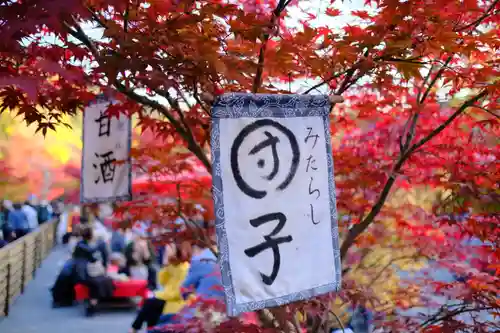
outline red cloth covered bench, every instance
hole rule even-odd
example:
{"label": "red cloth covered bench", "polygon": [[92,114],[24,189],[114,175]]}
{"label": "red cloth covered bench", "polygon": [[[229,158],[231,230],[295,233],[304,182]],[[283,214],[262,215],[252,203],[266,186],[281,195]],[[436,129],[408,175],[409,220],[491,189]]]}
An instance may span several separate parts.
{"label": "red cloth covered bench", "polygon": [[[115,288],[113,295],[114,298],[124,298],[141,297],[142,300],[148,296],[147,280],[129,280],[127,281],[113,281]],[[77,301],[83,301],[89,299],[89,295],[88,288],[84,285],[78,283],[75,287],[75,296]]]}

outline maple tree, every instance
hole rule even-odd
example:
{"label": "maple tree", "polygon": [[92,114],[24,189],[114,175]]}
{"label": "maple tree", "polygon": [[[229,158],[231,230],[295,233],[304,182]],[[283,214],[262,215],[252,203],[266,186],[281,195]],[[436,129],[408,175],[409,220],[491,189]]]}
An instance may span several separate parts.
{"label": "maple tree", "polygon": [[35,135],[36,127],[28,127],[19,119],[13,118],[11,113],[5,113],[0,116],[0,159],[8,172],[2,175],[2,187],[0,192],[2,199],[8,199],[14,201],[25,201],[31,193],[50,200],[59,195],[66,189],[77,185],[65,171],[68,163],[72,163],[79,151],[80,135],[65,127],[60,129],[56,132],[49,132],[45,138],[39,133]]}
{"label": "maple tree", "polygon": [[[139,119],[138,127],[156,134],[157,142],[135,149],[133,154],[146,173],[174,175],[193,166],[185,160],[194,156],[209,172],[210,95],[236,91],[260,93],[322,93],[342,95],[347,102],[335,106],[332,115],[332,132],[344,272],[342,292],[273,311],[282,329],[293,330],[302,325],[315,332],[326,323],[331,307],[364,303],[377,312],[377,326],[398,332],[423,330],[429,332],[485,332],[498,329],[493,315],[498,315],[499,266],[498,209],[499,202],[498,173],[499,34],[499,0],[439,0],[435,1],[369,0],[353,11],[337,0],[307,8],[305,2],[286,0],[273,1],[123,0],[18,1],[2,0],[0,24],[0,110],[12,110],[23,115],[28,124],[35,123],[43,134],[56,128],[65,115],[76,115],[98,93],[110,94],[120,102],[107,110],[111,116],[122,111]],[[146,197],[147,205],[136,203],[127,206],[128,211],[167,225],[181,215],[188,219],[195,214],[211,215],[210,188],[188,180],[176,188],[179,199],[169,202]],[[418,266],[427,259],[463,278],[450,282],[440,281],[430,274],[403,280],[398,271]],[[260,330],[256,325],[230,320],[219,325],[218,330]],[[412,191],[432,193],[434,206],[425,208],[411,197]],[[207,232],[192,231],[182,237],[202,237],[208,242]],[[292,318],[294,313],[306,313],[311,320],[298,322]],[[463,243],[472,236],[482,241],[477,247]],[[425,315],[406,311],[421,307],[431,310]],[[441,303],[430,297],[437,295],[454,301]],[[205,209],[202,213],[196,204],[201,202]],[[263,316],[262,327],[270,325]],[[101,30],[97,38],[91,30]]]}

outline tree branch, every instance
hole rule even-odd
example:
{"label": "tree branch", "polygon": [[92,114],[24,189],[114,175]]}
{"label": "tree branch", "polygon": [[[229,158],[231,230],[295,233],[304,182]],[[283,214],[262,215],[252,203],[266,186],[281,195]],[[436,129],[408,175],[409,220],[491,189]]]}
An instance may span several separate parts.
{"label": "tree branch", "polygon": [[[304,92],[303,94],[307,94],[316,89],[322,86],[343,75],[348,74],[350,77],[346,80],[344,80],[342,86],[335,94],[340,94],[344,92],[348,88],[353,84],[348,82],[354,73],[356,69],[359,69],[366,60],[362,59],[355,63],[349,68],[342,71],[334,74],[328,78],[316,84]],[[394,58],[389,55],[383,55],[385,56],[380,56],[373,59],[374,62],[378,61],[397,62],[405,62],[417,64],[426,64],[423,62],[419,62],[415,61],[416,58],[406,59]],[[354,82],[361,78],[361,76],[357,76]],[[364,56],[367,57],[369,53],[365,52]],[[361,74],[366,74],[366,71]]]}
{"label": "tree branch", "polygon": [[123,17],[123,29],[126,34],[128,30],[129,13],[130,7],[130,2],[128,1],[127,0],[126,7]]}
{"label": "tree branch", "polygon": [[[165,116],[179,134],[185,141],[187,143],[187,147],[203,164],[210,173],[211,171],[211,164],[202,147],[198,145],[191,130],[184,120],[181,108],[176,108],[177,102],[169,95],[165,96],[172,107],[179,115],[180,121],[175,118],[169,110],[159,103],[139,94],[116,81],[116,78],[110,78],[113,84],[118,91],[140,104],[148,106]],[[68,33],[80,41],[90,50],[98,64],[102,60],[99,52],[97,48],[80,26],[75,18],[72,16],[73,22],[72,26],[66,22],[63,22],[67,28]]]}
{"label": "tree branch", "polygon": [[313,86],[304,92],[303,94],[308,94],[312,91],[315,90],[320,87],[343,75],[349,73],[347,72],[353,71],[359,67],[362,63],[362,61],[358,61],[360,62],[355,63],[352,67],[338,73],[336,73],[331,76],[327,79]]}
{"label": "tree branch", "polygon": [[408,256],[403,256],[390,259],[390,260],[371,280],[369,284],[370,286],[374,284],[383,274],[386,270],[396,262],[401,260],[405,260],[416,259],[420,256],[417,255],[406,255]]}
{"label": "tree branch", "polygon": [[417,102],[421,100],[422,92],[422,91],[430,78],[434,69],[434,64],[431,64],[431,66],[428,73],[427,74],[424,80],[418,90],[417,98]]}
{"label": "tree branch", "polygon": [[253,83],[252,92],[256,94],[261,84],[262,78],[263,68],[264,66],[265,52],[267,48],[267,44],[269,37],[266,33],[259,52],[259,53],[256,76]]}
{"label": "tree branch", "polygon": [[[397,62],[408,63],[418,65],[424,65],[428,64],[428,62],[422,61],[416,61],[413,59],[404,59],[398,58],[389,57],[382,59],[387,62]],[[417,57],[416,59],[418,59]]]}
{"label": "tree branch", "polygon": [[432,131],[429,135],[425,137],[415,144],[410,148],[407,154],[408,156],[436,136],[440,133],[463,112],[469,107],[473,106],[475,102],[483,98],[488,94],[487,90],[483,90],[482,92],[466,101],[442,124]]}
{"label": "tree branch", "polygon": [[100,18],[96,12],[91,6],[88,6],[86,7],[89,12],[94,20],[96,20],[96,21],[102,28],[107,29],[108,27],[106,23]]}
{"label": "tree branch", "polygon": [[[437,81],[442,75],[450,62],[454,56],[450,55],[445,61],[429,84],[422,96],[422,91],[432,75],[432,73],[434,66],[432,65],[430,69],[421,86],[419,87],[417,97],[417,106],[418,108],[414,114],[410,117],[405,125],[403,134],[400,140],[400,154],[404,154],[407,150],[411,144],[416,134],[416,127],[418,119],[420,114],[421,108],[433,87]],[[406,134],[406,140],[403,144],[402,139],[404,134]],[[407,127],[409,123],[409,130]]]}
{"label": "tree branch", "polygon": [[211,117],[211,112],[210,108],[207,108],[202,102],[199,95],[198,94],[198,88],[196,82],[195,82],[193,86],[193,96],[198,104],[199,104],[204,111],[207,116]]}
{"label": "tree branch", "polygon": [[[399,142],[400,154],[405,154],[403,153],[407,150],[407,146],[408,142],[409,142],[407,133],[408,129],[408,125],[410,124],[412,117],[408,117],[403,127],[403,131],[400,137],[399,138]],[[403,139],[406,134],[407,136],[406,141],[403,142]]]}
{"label": "tree branch", "polygon": [[253,83],[252,90],[253,93],[257,93],[261,85],[265,58],[265,54],[267,47],[268,42],[276,26],[276,23],[280,16],[283,11],[290,2],[292,0],[280,0],[277,6],[273,12],[270,22],[268,27],[270,31],[264,33],[262,43],[259,52],[256,75]]}
{"label": "tree branch", "polygon": [[369,227],[381,210],[388,196],[390,191],[396,180],[397,175],[408,158],[417,150],[440,133],[452,122],[470,106],[487,95],[487,91],[485,90],[463,103],[447,120],[418,142],[413,145],[401,155],[395,164],[387,180],[377,201],[369,213],[360,223],[353,226],[349,231],[344,241],[341,246],[341,259],[344,260],[350,247],[353,245],[356,238]]}
{"label": "tree branch", "polygon": [[62,22],[65,26],[69,34],[73,37],[77,39],[85,45],[91,52],[96,60],[97,61],[98,60],[100,56],[99,52],[94,44],[90,39],[85,33],[78,23],[76,19],[72,16],[73,23],[69,24],[65,21]]}
{"label": "tree branch", "polygon": [[180,188],[180,184],[178,183],[176,184],[177,198],[176,200],[177,204],[177,214],[184,222],[186,227],[194,233],[192,234],[196,234],[196,239],[202,243],[206,248],[210,249],[213,254],[217,259],[219,257],[218,253],[214,250],[213,245],[207,237],[203,230],[203,228],[194,221],[185,216],[182,212],[182,201]]}
{"label": "tree branch", "polygon": [[465,313],[475,312],[482,311],[499,310],[493,307],[482,307],[474,308],[460,307],[462,308],[449,312],[445,312],[448,308],[441,309],[433,316],[420,325],[421,328],[425,328],[425,327],[439,322],[443,322],[448,320],[458,315]]}
{"label": "tree branch", "polygon": [[[115,88],[122,93],[131,99],[141,104],[149,106],[160,113],[167,118],[167,119],[187,144],[187,148],[203,163],[208,172],[211,172],[211,164],[206,154],[196,141],[189,126],[185,125],[185,122],[177,120],[164,106],[139,94],[117,82],[115,82]],[[174,106],[173,109],[182,114],[182,110],[176,110]]]}
{"label": "tree branch", "polygon": [[[423,104],[425,100],[428,96],[432,88],[437,81],[442,75],[444,71],[445,70],[452,59],[452,56],[449,56],[444,63],[435,76],[432,80],[422,96],[417,102],[420,104]],[[431,73],[432,72],[429,72],[429,77]],[[427,80],[427,78],[424,83],[424,85]]]}
{"label": "tree branch", "polygon": [[457,28],[454,32],[458,32],[469,29],[470,28],[474,28],[480,25],[482,21],[488,17],[490,13],[496,6],[500,1],[500,0],[496,0],[492,2],[492,3],[487,9],[484,14],[474,21],[462,27]]}

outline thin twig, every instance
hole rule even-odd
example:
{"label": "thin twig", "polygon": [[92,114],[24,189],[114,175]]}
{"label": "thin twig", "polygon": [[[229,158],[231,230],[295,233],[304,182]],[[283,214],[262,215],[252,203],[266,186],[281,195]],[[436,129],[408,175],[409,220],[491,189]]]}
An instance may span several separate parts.
{"label": "thin twig", "polygon": [[472,105],[471,107],[477,108],[497,118],[498,119],[500,119],[500,115],[497,114],[492,111],[489,110],[481,106],[477,105]]}
{"label": "thin twig", "polygon": [[130,3],[128,0],[126,4],[126,8],[124,14],[124,15],[123,29],[126,34],[128,30],[129,10]]}
{"label": "thin twig", "polygon": [[[434,85],[437,81],[442,75],[444,71],[445,70],[452,59],[452,56],[449,56],[444,63],[430,83],[423,95],[421,99],[417,101],[419,104],[423,104],[425,100],[428,96],[430,92]],[[424,84],[425,86],[425,81]]]}
{"label": "thin twig", "polygon": [[[354,63],[351,67],[339,72],[334,74],[321,82],[316,84],[304,92],[303,94],[307,94],[332,81],[346,74],[350,77],[346,77],[338,90],[335,94],[342,94],[345,90],[351,86],[365,74],[366,74],[367,70],[363,71],[362,75],[357,75],[355,80],[353,82],[349,82],[356,70],[361,68],[366,61],[366,59],[362,59]],[[404,59],[392,58],[391,55],[386,55],[373,58],[373,62],[381,61],[388,62],[409,62],[417,64],[423,64],[425,63],[413,61],[418,58]],[[365,51],[364,57],[366,58],[369,54]]]}
{"label": "thin twig", "polygon": [[107,29],[108,29],[108,27],[106,23],[98,16],[96,12],[91,6],[88,6],[86,7],[89,12],[94,20],[98,21],[97,22],[102,28]]}
{"label": "thin twig", "polygon": [[431,76],[434,69],[434,64],[432,64],[423,82],[422,81],[422,85],[418,88],[417,101],[421,101],[422,91],[426,85],[428,81]]}
{"label": "thin twig", "polygon": [[207,116],[211,117],[211,110],[204,105],[201,100],[198,94],[198,88],[196,83],[194,83],[193,88],[193,96],[198,104],[199,104],[204,111]]}
{"label": "thin twig", "polygon": [[181,209],[182,207],[182,200],[180,190],[180,184],[176,183],[177,197],[176,201],[177,203],[177,214],[184,222],[186,227],[192,231],[196,234],[196,239],[204,244],[205,247],[210,249],[216,258],[218,257],[218,253],[214,249],[210,241],[207,239],[202,227],[201,227],[194,221],[190,219],[183,214]]}
{"label": "thin twig", "polygon": [[327,79],[313,86],[304,92],[303,94],[308,94],[314,90],[315,90],[322,86],[347,73],[351,68],[348,69],[338,73],[334,74]]}
{"label": "thin twig", "polygon": [[487,9],[484,14],[474,21],[462,27],[456,29],[455,32],[458,32],[469,29],[470,28],[475,28],[480,25],[482,21],[488,17],[490,13],[496,6],[499,2],[500,0],[495,0]]}
{"label": "thin twig", "polygon": [[407,139],[404,143],[403,141],[403,137],[404,138],[406,134],[408,129],[408,125],[410,124],[411,118],[412,117],[408,117],[403,127],[403,131],[399,138],[399,142],[400,154],[404,154],[405,150],[407,149],[406,145],[408,141]]}
{"label": "thin twig", "polygon": [[417,255],[412,255],[410,256],[405,256],[394,258],[393,258],[379,271],[375,277],[371,279],[370,283],[367,285],[372,285],[380,278],[387,268],[388,268],[396,262],[400,260],[404,260],[415,259],[419,256]]}
{"label": "thin twig", "polygon": [[402,138],[400,141],[400,148],[401,154],[404,154],[411,144],[416,134],[416,127],[422,106],[436,82],[441,77],[451,60],[453,56],[449,56],[431,81],[421,97],[421,93],[430,77],[432,76],[432,72],[433,66],[432,66],[418,91],[417,100],[417,108],[418,108],[408,120],[410,125],[408,130],[407,126],[408,122],[405,126],[404,132],[406,132],[406,141],[401,145]]}
{"label": "thin twig", "polygon": [[442,124],[435,129],[427,136],[411,147],[409,154],[414,152],[441,132],[454,120],[464,111],[469,107],[473,106],[475,102],[483,98],[488,94],[487,90],[483,90],[482,92],[468,100],[464,103]]}
{"label": "thin twig", "polygon": [[[178,102],[172,97],[168,91],[164,91],[163,97],[165,97],[170,105],[178,115],[181,123],[183,125],[186,134],[185,137],[188,144],[188,149],[194,152],[195,150],[198,151],[200,155],[203,155],[206,161],[207,165],[211,165],[203,151],[203,148],[199,146],[199,144],[195,141],[195,137],[193,132],[186,120],[183,112]],[[207,170],[211,170],[208,167]]]}
{"label": "thin twig", "polygon": [[[343,71],[334,74],[328,78],[306,90],[303,94],[307,94],[311,92],[341,76],[347,74],[342,83],[340,88],[337,90],[336,94],[342,94],[346,90],[353,85],[364,75],[370,70],[374,68],[373,67],[365,69],[360,73],[356,76],[354,80],[351,79],[357,69],[361,69],[363,64],[365,64],[367,58],[369,54],[369,49],[363,55],[364,58],[360,59],[349,68],[348,68]],[[408,58],[408,59],[395,58],[390,54],[386,54],[381,56],[375,57],[371,60],[374,62],[382,61],[383,62],[404,62],[423,65],[427,63],[425,62],[415,61],[421,57]]]}
{"label": "thin twig", "polygon": [[[486,311],[493,310],[497,309],[493,307],[468,308],[467,308],[463,306],[459,309],[451,311],[447,308],[443,308],[441,309],[433,316],[420,325],[421,328],[443,321],[445,321],[454,317],[460,314],[465,313],[480,311]],[[443,316],[439,316],[442,312]],[[449,312],[446,313],[446,311],[449,311]]]}
{"label": "thin twig", "polygon": [[336,314],[334,311],[330,310],[329,309],[329,313],[333,315],[338,323],[342,331],[343,332],[345,333],[345,330],[343,324],[340,319]]}

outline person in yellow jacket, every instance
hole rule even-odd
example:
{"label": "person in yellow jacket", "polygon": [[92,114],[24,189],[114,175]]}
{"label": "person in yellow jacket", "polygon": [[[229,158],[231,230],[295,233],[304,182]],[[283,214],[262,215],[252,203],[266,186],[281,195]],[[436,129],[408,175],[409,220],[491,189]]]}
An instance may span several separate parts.
{"label": "person in yellow jacket", "polygon": [[148,327],[152,327],[156,325],[162,315],[169,314],[174,314],[178,312],[186,305],[181,293],[181,285],[185,279],[189,269],[189,254],[186,248],[183,249],[175,244],[168,244],[166,248],[163,267],[158,274],[158,282],[162,288],[154,293],[153,297],[146,299],[142,307],[139,311],[136,318],[132,324],[131,332],[134,333],[140,330],[146,321]]}
{"label": "person in yellow jacket", "polygon": [[156,298],[166,301],[166,303],[163,309],[163,314],[176,313],[186,304],[182,297],[180,289],[181,285],[185,279],[189,269],[189,261],[182,261],[183,257],[185,257],[182,253],[181,249],[174,244],[170,244],[166,246],[166,255],[163,263],[163,267],[158,274],[158,282],[162,289],[154,293]]}

